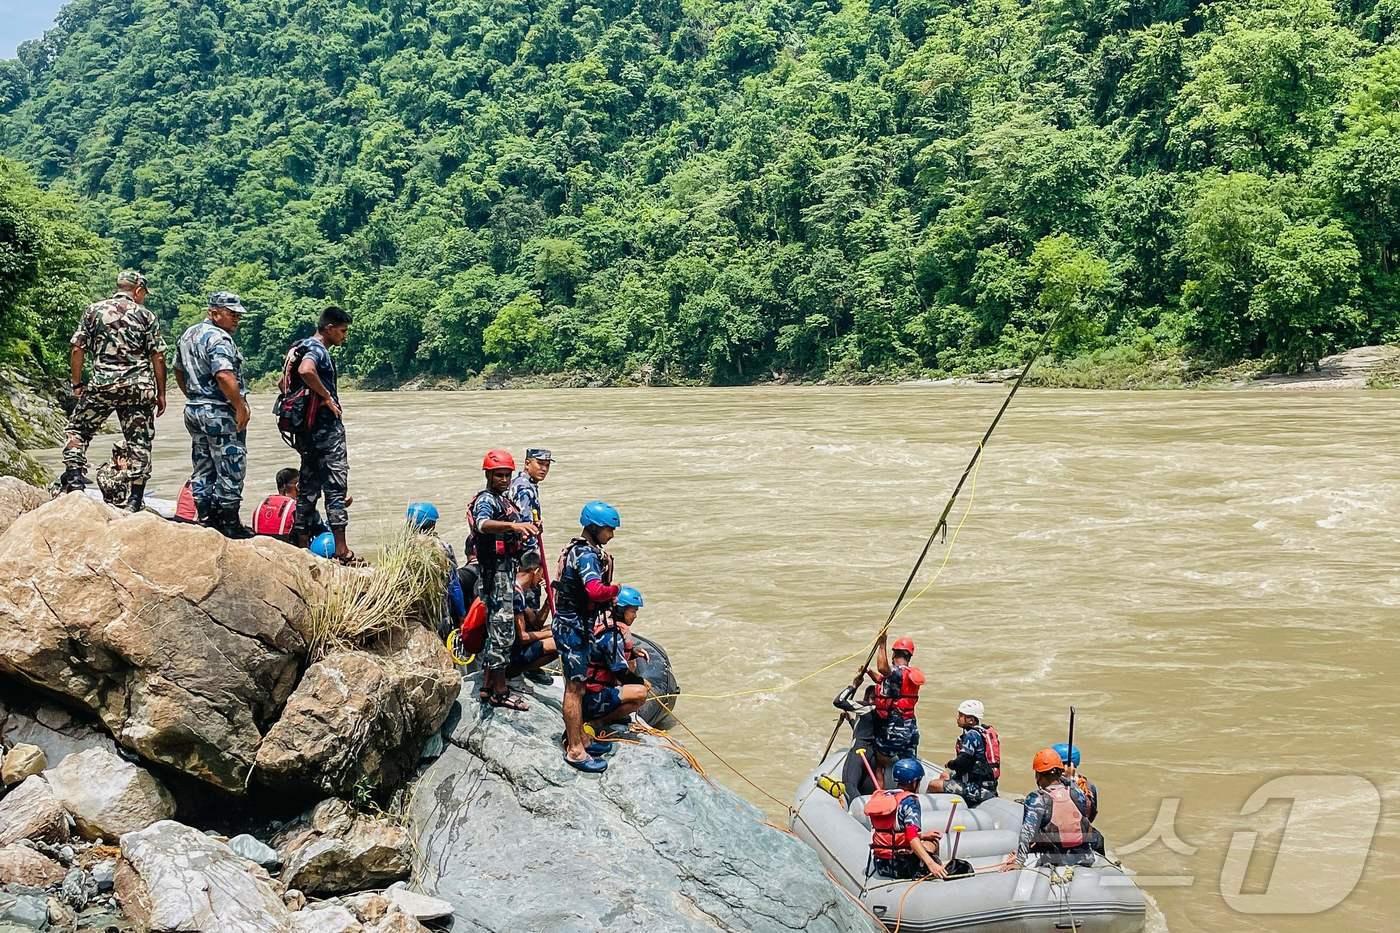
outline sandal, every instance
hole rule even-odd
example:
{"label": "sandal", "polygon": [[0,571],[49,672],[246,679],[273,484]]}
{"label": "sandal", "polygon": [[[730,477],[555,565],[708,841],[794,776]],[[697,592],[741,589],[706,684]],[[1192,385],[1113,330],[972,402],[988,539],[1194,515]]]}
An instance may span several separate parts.
{"label": "sandal", "polygon": [[605,760],[586,755],[583,759],[576,760],[571,759],[565,754],[564,759],[565,763],[578,770],[587,773],[601,773],[607,770],[608,764]]}
{"label": "sandal", "polygon": [[332,558],[345,567],[361,567],[368,566],[367,562],[359,558],[353,550],[348,549],[344,555],[336,555]]}
{"label": "sandal", "polygon": [[528,711],[529,705],[524,699],[507,691],[500,693],[494,693],[489,696],[488,701],[491,706],[497,708],[504,708],[519,711]]}

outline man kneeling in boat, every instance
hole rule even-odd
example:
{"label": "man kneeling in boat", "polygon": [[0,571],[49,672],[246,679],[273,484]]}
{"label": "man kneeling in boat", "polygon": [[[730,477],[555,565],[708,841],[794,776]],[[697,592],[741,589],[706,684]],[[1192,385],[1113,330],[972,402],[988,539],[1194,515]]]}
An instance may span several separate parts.
{"label": "man kneeling in boat", "polygon": [[1074,865],[1093,865],[1095,858],[1092,843],[1094,834],[1088,815],[1089,805],[1083,794],[1065,776],[1065,764],[1054,748],[1044,748],[1034,756],[1033,765],[1037,789],[1027,796],[1017,850],[1006,857],[1001,866],[1003,872],[1022,867]]}
{"label": "man kneeling in boat", "polygon": [[914,879],[926,873],[940,879],[946,877],[946,870],[937,860],[938,843],[942,834],[936,830],[922,831],[922,812],[917,794],[924,775],[923,767],[916,758],[902,758],[893,765],[893,776],[898,789],[876,791],[866,802],[865,812],[872,826],[871,865],[873,873],[895,879]]}

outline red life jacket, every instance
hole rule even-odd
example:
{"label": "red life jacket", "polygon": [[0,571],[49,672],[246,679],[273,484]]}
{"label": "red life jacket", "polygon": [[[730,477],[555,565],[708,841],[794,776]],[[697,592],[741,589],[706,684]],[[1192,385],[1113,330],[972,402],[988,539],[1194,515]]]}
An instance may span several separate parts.
{"label": "red life jacket", "polygon": [[[1057,781],[1048,787],[1039,789],[1038,793],[1046,795],[1052,801],[1048,823],[1037,836],[1037,841],[1053,849],[1072,849],[1084,845],[1087,839],[1087,818],[1073,798],[1067,784]],[[1037,848],[1033,843],[1032,850]]]}
{"label": "red life jacket", "polygon": [[296,507],[296,499],[281,495],[274,495],[266,498],[255,512],[253,528],[255,534],[279,537],[285,537],[290,535],[294,524]]}
{"label": "red life jacket", "polygon": [[896,830],[896,817],[900,803],[912,794],[901,789],[875,791],[866,802],[865,814],[869,819],[872,827],[871,856],[876,859],[891,860],[912,851],[906,833]]}
{"label": "red life jacket", "polygon": [[462,651],[466,654],[473,655],[481,651],[484,646],[487,634],[488,610],[482,599],[477,598],[473,600],[461,624],[459,636]]}
{"label": "red life jacket", "polygon": [[886,696],[881,686],[890,675],[880,676],[875,696],[875,713],[882,719],[888,719],[892,712],[898,711],[905,720],[913,718],[920,688],[926,680],[920,669],[905,665],[900,680],[900,693],[896,696]]}
{"label": "red life jacket", "polygon": [[[1000,780],[1001,749],[999,735],[993,726],[980,724],[968,730],[978,732],[982,737],[985,762],[979,761],[972,766],[969,773],[973,780]],[[955,741],[954,756],[962,755],[963,740],[961,736]]]}
{"label": "red life jacket", "polygon": [[198,520],[197,506],[193,498],[191,484],[187,481],[182,487],[177,497],[175,516],[177,520],[194,523]]}

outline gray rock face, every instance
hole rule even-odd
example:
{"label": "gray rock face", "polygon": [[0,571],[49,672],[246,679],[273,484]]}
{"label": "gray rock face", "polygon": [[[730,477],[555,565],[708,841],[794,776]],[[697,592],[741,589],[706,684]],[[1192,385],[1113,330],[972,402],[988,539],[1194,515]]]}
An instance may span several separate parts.
{"label": "gray rock face", "polygon": [[386,821],[355,812],[345,801],[334,799],[317,804],[306,823],[290,828],[277,841],[284,867],[281,878],[286,885],[312,894],[333,895],[379,887],[408,876],[412,865],[412,853],[409,835],[404,829]]}
{"label": "gray rock face", "polygon": [[69,755],[95,747],[101,747],[115,752],[117,746],[109,736],[95,728],[92,722],[81,719],[63,708],[45,703],[29,704],[22,710],[7,706],[0,701],[0,735],[10,744],[30,744],[42,750],[49,764],[59,763]]}
{"label": "gray rock face", "polygon": [[453,905],[443,900],[412,891],[403,882],[392,884],[385,892],[385,896],[393,907],[420,921],[430,921],[450,917],[453,913]]}
{"label": "gray rock face", "polygon": [[34,774],[0,800],[0,846],[28,839],[50,842],[62,842],[68,840],[68,816],[42,776]]}
{"label": "gray rock face", "polygon": [[365,929],[352,912],[341,906],[333,905],[324,907],[309,908],[296,913],[293,917],[293,933],[361,933]]}
{"label": "gray rock face", "polygon": [[114,839],[174,815],[175,803],[168,790],[149,772],[101,748],[95,748],[69,756],[45,775],[55,796],[73,817],[80,834],[89,839],[107,838]]}
{"label": "gray rock face", "polygon": [[241,834],[229,840],[228,845],[235,853],[270,870],[277,868],[280,864],[280,857],[276,850],[248,834]]}
{"label": "gray rock face", "polygon": [[28,777],[41,772],[48,767],[47,757],[42,749],[30,744],[20,743],[14,745],[4,756],[3,762],[0,766],[0,778],[5,786],[12,786],[21,782]]}
{"label": "gray rock face", "polygon": [[257,755],[257,777],[262,783],[294,792],[348,797],[364,787],[372,790],[399,785],[415,769],[424,740],[441,727],[460,688],[460,676],[435,635],[418,626],[394,634],[370,651],[337,651],[311,666],[305,673],[279,719],[264,738]]}
{"label": "gray rock face", "polygon": [[141,831],[128,833],[120,839],[123,861],[118,871],[116,887],[124,912],[143,929],[187,933],[292,933],[292,914],[287,910],[266,871],[236,854],[224,844],[189,827],[166,820]]}
{"label": "gray rock face", "polygon": [[795,838],[766,824],[764,814],[732,793],[709,783],[659,743],[624,746],[612,756],[609,770],[600,777],[582,775],[565,765],[558,741],[562,728],[560,689],[538,689],[528,712],[510,712],[466,704],[453,730],[448,750],[420,778],[411,801],[410,820],[420,867],[414,886],[454,904],[456,918],[466,929],[504,933],[517,930],[592,931],[614,927],[625,918],[627,927],[653,931],[732,931],[842,933],[883,929],[828,878],[814,852]]}
{"label": "gray rock face", "polygon": [[26,929],[43,929],[48,922],[48,913],[47,900],[41,892],[34,894],[21,894],[0,890],[0,929],[5,929],[4,925],[8,924]]}

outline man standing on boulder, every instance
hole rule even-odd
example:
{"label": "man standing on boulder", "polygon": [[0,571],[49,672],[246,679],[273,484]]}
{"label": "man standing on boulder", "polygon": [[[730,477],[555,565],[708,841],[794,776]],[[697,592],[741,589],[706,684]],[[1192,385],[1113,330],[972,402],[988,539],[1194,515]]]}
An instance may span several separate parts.
{"label": "man standing on boulder", "polygon": [[[508,494],[525,520],[543,528],[539,486],[548,476],[553,460],[551,451],[543,448],[526,448],[524,468],[516,474],[508,490]],[[540,550],[540,536],[534,536],[524,541],[524,551]]]}
{"label": "man standing on boulder", "polygon": [[192,444],[191,490],[200,520],[232,539],[251,538],[252,532],[242,525],[239,514],[246,471],[246,430],[250,417],[242,373],[243,358],[232,338],[246,312],[237,294],[221,292],[211,295],[206,319],[188,328],[180,339],[175,371],[178,385],[187,398],[184,419]]}
{"label": "man standing on boulder", "polygon": [[329,348],[342,346],[348,338],[351,315],[339,307],[329,306],[320,314],[316,334],[293,345],[287,356],[281,388],[284,393],[291,393],[304,386],[313,396],[314,411],[310,416],[310,429],[294,436],[295,447],[301,455],[300,476],[293,540],[298,546],[305,547],[318,520],[316,503],[325,494],[326,518],[336,541],[335,558],[343,563],[352,563],[357,559],[347,543],[348,513],[348,448],[337,386],[337,370]]}
{"label": "man standing on boulder", "polygon": [[[71,340],[70,375],[76,403],[67,426],[63,460],[66,468],[59,482],[63,491],[82,491],[86,486],[86,452],[91,440],[114,411],[118,416],[129,454],[131,487],[126,507],[132,512],[142,511],[145,486],[151,473],[151,452],[156,418],[166,411],[166,345],[155,316],[143,305],[149,293],[144,275],[128,269],[117,277],[117,292],[110,298],[89,306]],[[84,362],[89,354],[92,360],[90,384],[83,380]]]}

